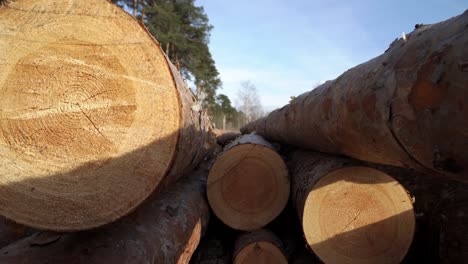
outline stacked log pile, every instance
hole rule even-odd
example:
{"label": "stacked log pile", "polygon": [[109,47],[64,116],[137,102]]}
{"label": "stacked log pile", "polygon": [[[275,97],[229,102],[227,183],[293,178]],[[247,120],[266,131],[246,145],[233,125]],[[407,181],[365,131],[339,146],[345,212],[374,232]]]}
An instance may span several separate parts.
{"label": "stacked log pile", "polygon": [[404,39],[396,40],[385,53],[294,99],[287,105],[245,126],[240,133],[214,131],[210,118],[197,102],[178,72],[146,29],[122,10],[106,0],[16,0],[0,6],[0,215],[0,263],[359,263],[440,262],[465,264],[468,260],[468,185],[468,109],[468,12],[440,23],[420,26]]}

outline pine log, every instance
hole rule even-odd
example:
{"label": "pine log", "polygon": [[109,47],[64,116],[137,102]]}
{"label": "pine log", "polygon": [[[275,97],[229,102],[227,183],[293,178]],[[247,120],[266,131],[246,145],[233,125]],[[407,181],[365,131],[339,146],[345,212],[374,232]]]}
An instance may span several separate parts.
{"label": "pine log", "polygon": [[229,144],[218,158],[209,173],[207,190],[208,200],[213,212],[226,224],[234,229],[250,231],[263,227],[279,215],[286,205],[289,197],[290,186],[287,169],[283,160],[275,150],[272,145],[259,136],[251,134],[242,136]]}
{"label": "pine log", "polygon": [[241,133],[240,132],[230,131],[215,129],[214,132],[216,136],[217,143],[222,146],[226,146],[240,136],[241,136]]}
{"label": "pine log", "polygon": [[70,231],[94,228],[111,222],[131,212],[155,190],[173,182],[200,162],[214,141],[210,135],[211,121],[200,108],[176,69],[165,56],[156,40],[133,17],[106,0],[20,0],[10,2],[0,8],[0,123],[0,214],[16,222],[41,229]]}
{"label": "pine log", "polygon": [[468,56],[466,28],[468,24],[468,10],[461,15],[436,24],[420,26],[404,39],[395,40],[385,53],[367,62],[350,69],[334,80],[326,82],[313,90],[297,97],[284,107],[274,111],[266,117],[248,124],[240,130],[244,133],[255,131],[269,140],[327,153],[344,155],[371,162],[411,168],[454,177],[468,182],[468,142],[466,138],[468,126]]}
{"label": "pine log", "polygon": [[360,164],[383,171],[397,180],[410,193],[413,198],[414,203],[413,205],[416,218],[416,228],[412,245],[402,263],[414,263],[418,262],[427,263],[466,263],[468,255],[468,228],[466,224],[468,220],[468,194],[466,191],[468,187],[467,183],[456,181],[446,178],[429,175],[425,175],[414,170],[385,165],[368,163]]}
{"label": "pine log", "polygon": [[279,264],[287,264],[288,262],[287,258],[283,250],[283,245],[280,239],[272,232],[264,229],[262,229],[251,232],[242,235],[236,240],[233,258],[233,264],[256,264],[260,263]]}
{"label": "pine log", "polygon": [[326,263],[399,263],[405,256],[411,244],[415,228],[415,218],[411,198],[403,187],[395,180],[384,172],[371,168],[362,166],[354,161],[305,151],[296,151],[289,155],[289,166],[292,182],[292,201],[296,209],[302,225],[304,235],[308,244],[320,259]]}
{"label": "pine log", "polygon": [[152,196],[140,207],[134,212],[116,222],[94,230],[63,234],[48,232],[40,232],[1,249],[0,254],[0,263],[32,263],[81,263],[85,264],[116,263],[188,263],[200,240],[209,220],[209,208],[205,197],[206,179],[209,169],[205,166],[190,176],[179,181],[161,193]]}

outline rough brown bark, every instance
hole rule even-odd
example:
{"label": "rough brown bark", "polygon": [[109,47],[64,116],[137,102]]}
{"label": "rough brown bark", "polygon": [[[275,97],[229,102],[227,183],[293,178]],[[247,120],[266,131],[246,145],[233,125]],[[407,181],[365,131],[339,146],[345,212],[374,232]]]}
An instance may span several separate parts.
{"label": "rough brown bark", "polygon": [[396,263],[401,261],[405,256],[412,242],[415,224],[412,200],[402,186],[390,176],[378,170],[362,166],[359,162],[306,151],[295,151],[290,154],[288,163],[290,170],[292,182],[292,201],[297,211],[307,243],[322,260],[327,263],[359,263],[364,260],[370,263]]}
{"label": "rough brown bark", "polygon": [[235,264],[274,263],[288,263],[284,250],[283,243],[275,234],[268,230],[264,229],[260,229],[252,232],[246,233],[238,237],[235,243],[233,258],[233,263]]}
{"label": "rough brown bark", "polygon": [[179,136],[176,151],[171,169],[165,179],[164,183],[166,184],[174,182],[182,176],[192,171],[204,158],[218,147],[216,143],[216,138],[213,132],[213,124],[210,115],[201,106],[190,89],[182,78],[177,69],[170,61],[166,55],[166,59],[169,66],[177,88],[179,92],[181,113],[181,122],[179,132]]}
{"label": "rough brown bark", "polygon": [[404,263],[413,263],[417,262],[432,263],[465,263],[468,255],[468,232],[466,223],[468,222],[468,194],[466,191],[468,187],[467,183],[451,180],[450,179],[421,174],[416,171],[395,167],[376,164],[365,164],[378,169],[384,171],[399,181],[411,194],[414,198],[414,209],[416,217],[416,229],[414,241],[409,253],[405,259]]}
{"label": "rough brown bark", "polygon": [[468,57],[466,26],[468,22],[468,10],[461,15],[436,24],[420,26],[407,36],[407,40],[400,39],[393,42],[384,54],[345,72],[335,80],[329,81],[309,92],[299,96],[282,108],[272,112],[266,117],[248,124],[240,130],[244,133],[255,131],[269,140],[332,154],[342,154],[361,160],[403,167],[409,167],[424,171],[448,175],[464,180],[468,180],[468,142],[465,137],[468,126]]}
{"label": "rough brown bark", "polygon": [[153,192],[175,181],[199,163],[215,142],[210,132],[212,126],[208,115],[200,107],[175,68],[164,54],[159,44],[136,19],[106,0],[71,0],[59,1],[37,0],[17,0],[0,7],[0,28],[6,29],[0,36],[0,188],[0,214],[19,223],[42,229],[62,231],[89,229],[109,223],[131,212]]}
{"label": "rough brown bark", "polygon": [[207,225],[209,217],[209,210],[205,197],[206,176],[208,172],[209,163],[205,163],[203,167],[186,178],[181,180],[160,194],[154,195],[132,214],[116,222],[96,230],[65,234],[47,232],[37,233],[27,238],[10,245],[0,250],[0,263],[127,263],[188,263]]}
{"label": "rough brown bark", "polygon": [[192,264],[228,264],[232,263],[232,257],[233,245],[238,232],[230,228],[225,225],[216,217],[210,218],[210,223],[206,233],[199,245],[190,262]]}
{"label": "rough brown bark", "polygon": [[217,143],[223,147],[227,145],[233,141],[242,134],[240,132],[228,131],[217,129],[215,129],[214,132],[216,136]]}
{"label": "rough brown bark", "polygon": [[[299,220],[295,208],[292,206],[291,201],[285,209],[272,223],[268,225],[268,229],[272,231],[283,243],[283,253],[287,256],[289,263],[294,263],[299,260],[303,260],[306,255],[309,255],[312,259],[314,255],[313,254],[306,245],[308,245],[304,242],[304,238],[302,230],[302,226]],[[319,259],[315,256],[315,261],[309,261],[309,263],[318,263]]]}
{"label": "rough brown bark", "polygon": [[272,145],[259,136],[251,134],[239,137],[230,144],[226,146],[223,152],[216,161],[209,174],[207,192],[209,203],[215,214],[227,225],[237,230],[255,230],[263,227],[279,215],[286,205],[289,197],[289,179],[287,169],[283,160],[275,150]]}
{"label": "rough brown bark", "polygon": [[418,261],[440,263],[466,263],[468,256],[468,228],[466,224],[468,221],[468,193],[466,192],[468,184],[439,178],[431,177],[427,175],[420,175],[412,173],[412,177],[408,177],[408,172],[402,171],[397,171],[393,168],[394,172],[390,171],[408,189],[415,198],[415,209],[417,224],[417,230],[412,248],[413,253],[408,262],[409,263]]}
{"label": "rough brown bark", "polygon": [[197,250],[190,261],[191,264],[231,264],[231,259],[230,252],[232,249],[225,248],[222,242],[219,238],[211,237],[206,239],[202,240]]}

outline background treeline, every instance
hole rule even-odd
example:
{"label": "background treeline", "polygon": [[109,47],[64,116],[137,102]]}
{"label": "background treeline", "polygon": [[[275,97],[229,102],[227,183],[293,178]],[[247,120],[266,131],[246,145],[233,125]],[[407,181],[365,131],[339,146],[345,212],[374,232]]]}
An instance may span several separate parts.
{"label": "background treeline", "polygon": [[208,46],[210,33],[213,28],[202,6],[196,6],[195,0],[112,0],[118,5],[142,22],[159,42],[162,48],[170,59],[177,67],[184,78],[193,85],[192,89],[197,98],[212,115],[216,128],[234,130],[264,114],[262,109],[255,86],[249,82],[243,82],[239,90],[235,108],[231,99],[226,95],[216,93],[223,85]]}

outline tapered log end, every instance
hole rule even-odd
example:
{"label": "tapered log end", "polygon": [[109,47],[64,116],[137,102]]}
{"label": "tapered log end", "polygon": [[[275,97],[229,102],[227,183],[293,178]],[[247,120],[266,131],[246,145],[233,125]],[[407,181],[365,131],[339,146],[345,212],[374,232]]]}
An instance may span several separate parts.
{"label": "tapered log end", "polygon": [[108,1],[80,0],[26,0],[12,2],[0,10],[0,92],[0,213],[17,222],[42,229],[61,230],[77,230],[93,228],[113,221],[128,213],[138,205],[156,188],[167,172],[175,155],[181,118],[179,96],[163,53],[152,37],[130,16]]}
{"label": "tapered log end", "polygon": [[307,242],[316,254],[326,263],[398,263],[404,258],[412,242],[415,226],[415,219],[411,199],[403,187],[391,177],[380,171],[364,167],[354,166],[335,170],[318,180],[314,187],[307,197],[304,208],[302,220],[303,229]]}
{"label": "tapered log end", "polygon": [[254,230],[263,227],[279,215],[286,205],[289,196],[290,186],[287,169],[283,160],[275,151],[262,145],[252,144],[243,144],[234,147],[223,153],[220,158],[216,161],[208,176],[208,200],[215,214],[226,224],[235,229],[242,230]]}
{"label": "tapered log end", "polygon": [[247,246],[242,250],[238,254],[235,258],[233,262],[235,264],[256,264],[260,263],[279,264],[286,264],[288,263],[286,258],[279,248],[273,244],[269,242],[257,242]]}
{"label": "tapered log end", "polygon": [[283,250],[281,241],[272,233],[267,230],[257,230],[253,232],[244,234],[236,240],[233,261],[234,264],[257,264],[261,263],[276,264],[287,264],[288,262]]}

